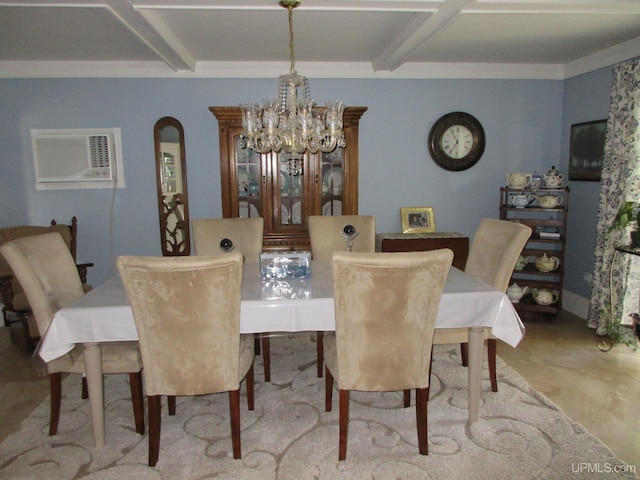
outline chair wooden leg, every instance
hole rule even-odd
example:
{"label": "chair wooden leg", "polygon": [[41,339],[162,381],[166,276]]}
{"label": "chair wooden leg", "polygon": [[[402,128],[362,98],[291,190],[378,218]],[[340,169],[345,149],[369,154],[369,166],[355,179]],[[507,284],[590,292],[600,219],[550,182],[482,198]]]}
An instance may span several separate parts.
{"label": "chair wooden leg", "polygon": [[254,409],[254,367],[253,363],[252,363],[245,377],[246,381],[247,394],[247,398],[248,410],[253,411]]}
{"label": "chair wooden leg", "polygon": [[233,454],[233,459],[240,459],[241,457],[240,419],[239,394],[239,390],[229,391],[229,402],[231,425],[231,431]]}
{"label": "chair wooden leg", "polygon": [[332,411],[332,400],[333,386],[334,380],[332,375],[328,368],[329,367],[325,367],[325,411]]}
{"label": "chair wooden leg", "polygon": [[149,460],[148,462],[149,466],[155,466],[158,460],[160,443],[161,419],[161,395],[147,396],[148,410],[149,438]]}
{"label": "chair wooden leg", "polygon": [[430,384],[430,378],[432,369],[433,351],[433,347],[430,354],[429,368],[428,372],[429,378],[429,386]]}
{"label": "chair wooden leg", "polygon": [[62,374],[58,372],[49,375],[50,381],[50,394],[51,398],[50,415],[50,420],[49,435],[51,436],[56,435],[59,421],[61,404],[61,392]]}
{"label": "chair wooden leg", "polygon": [[339,404],[340,402],[339,411],[339,461],[346,460],[349,414],[349,390],[339,390]]}
{"label": "chair wooden leg", "polygon": [[262,350],[264,369],[265,382],[270,382],[270,338],[268,333],[263,333],[265,334],[261,334]]}
{"label": "chair wooden leg", "polygon": [[427,402],[429,401],[430,387],[431,381],[431,377],[433,358],[433,348],[431,351],[429,363],[429,368],[428,372],[429,380],[428,386],[429,385],[426,390],[427,390]]}
{"label": "chair wooden leg", "polygon": [[[411,394],[411,390],[407,389],[403,391],[404,397],[404,407],[406,408],[410,406]],[[432,349],[430,356],[429,371],[428,373],[429,377],[429,383],[430,385],[430,380],[432,364],[433,355],[433,351]],[[429,387],[427,387],[426,390],[427,394],[426,396],[428,402],[429,394]]]}
{"label": "chair wooden leg", "polygon": [[8,312],[8,325],[10,337],[12,344],[15,344],[26,353],[30,353],[34,349],[40,338],[32,338],[29,329],[28,322],[29,316],[28,312],[22,311],[18,311],[16,312]]}
{"label": "chair wooden leg", "polygon": [[167,396],[168,410],[169,415],[172,416],[176,414],[176,396]]}
{"label": "chair wooden leg", "polygon": [[497,377],[496,364],[497,344],[497,340],[490,338],[487,340],[488,358],[488,365],[490,377],[491,385],[492,392],[498,392]]}
{"label": "chair wooden leg", "polygon": [[129,375],[134,417],[136,429],[136,432],[143,435],[145,431],[144,412],[144,406],[142,374],[140,370],[139,372],[131,373]]}
{"label": "chair wooden leg", "polygon": [[462,366],[468,366],[468,344],[466,343],[461,343],[460,345],[461,351]]}
{"label": "chair wooden leg", "polygon": [[3,313],[4,325],[5,327],[9,327],[10,326],[10,322],[8,316],[6,307],[3,306],[2,313]]}
{"label": "chair wooden leg", "polygon": [[419,387],[416,391],[416,417],[419,452],[422,455],[428,455],[428,440],[427,431],[428,421],[427,417],[429,388],[420,389]]}
{"label": "chair wooden leg", "polygon": [[259,333],[255,333],[254,336],[254,348],[256,356],[261,354],[260,340],[261,336]]}
{"label": "chair wooden leg", "polygon": [[86,377],[84,374],[82,378],[81,393],[81,398],[84,399],[88,399],[88,390]]}
{"label": "chair wooden leg", "polygon": [[317,331],[317,377],[321,378],[323,370],[323,343],[324,331]]}

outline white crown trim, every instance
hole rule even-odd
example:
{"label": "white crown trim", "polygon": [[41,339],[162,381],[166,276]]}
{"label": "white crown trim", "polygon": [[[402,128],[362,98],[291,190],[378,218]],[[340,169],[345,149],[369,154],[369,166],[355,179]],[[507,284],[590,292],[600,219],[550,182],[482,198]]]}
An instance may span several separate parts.
{"label": "white crown trim", "polygon": [[[640,55],[640,37],[565,64],[494,64],[472,63],[407,63],[392,71],[374,71],[370,62],[296,62],[298,72],[310,78],[414,79],[441,79],[448,78],[471,79],[537,79],[562,80],[615,64]],[[109,62],[53,61],[42,62],[20,61],[0,61],[0,78],[189,78],[275,78],[289,70],[289,62],[198,62],[195,70],[175,70],[162,61],[135,62]]]}

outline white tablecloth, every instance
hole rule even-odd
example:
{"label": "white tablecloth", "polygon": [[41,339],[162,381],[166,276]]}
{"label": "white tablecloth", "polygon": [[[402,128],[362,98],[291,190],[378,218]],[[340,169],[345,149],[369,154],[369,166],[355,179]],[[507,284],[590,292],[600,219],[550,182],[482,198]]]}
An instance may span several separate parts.
{"label": "white tablecloth", "polygon": [[[306,279],[276,280],[265,283],[259,277],[257,264],[246,264],[244,273],[240,328],[242,333],[315,331],[334,331],[335,326],[330,264],[326,262],[313,262],[311,278]],[[122,283],[119,276],[115,276],[86,294],[73,304],[57,312],[40,346],[39,354],[47,362],[71,350],[76,343],[119,341],[132,341],[138,339],[132,312]],[[489,327],[495,337],[515,347],[524,336],[524,327],[513,306],[506,295],[452,267],[449,273],[440,304],[436,325],[437,329],[479,327]]]}

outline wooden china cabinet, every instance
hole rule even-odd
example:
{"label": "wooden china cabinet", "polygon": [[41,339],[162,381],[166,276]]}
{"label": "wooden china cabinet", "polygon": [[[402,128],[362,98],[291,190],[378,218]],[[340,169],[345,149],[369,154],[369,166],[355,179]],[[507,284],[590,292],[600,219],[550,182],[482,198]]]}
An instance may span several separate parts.
{"label": "wooden china cabinet", "polygon": [[222,206],[223,217],[264,217],[264,251],[296,251],[311,250],[306,219],[310,215],[358,214],[358,135],[359,121],[367,107],[346,107],[344,114],[344,129],[347,146],[328,153],[305,154],[300,169],[296,169],[284,159],[283,155],[272,153],[262,154],[241,146],[242,122],[240,107],[209,107],[218,122],[219,130]]}

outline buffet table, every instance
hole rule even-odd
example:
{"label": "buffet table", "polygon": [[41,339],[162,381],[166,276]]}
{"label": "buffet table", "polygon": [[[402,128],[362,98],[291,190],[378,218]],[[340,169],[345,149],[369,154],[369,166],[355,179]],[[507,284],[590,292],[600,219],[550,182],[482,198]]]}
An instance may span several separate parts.
{"label": "buffet table", "polygon": [[432,233],[384,233],[376,234],[376,251],[383,252],[398,252],[425,251],[443,248],[450,248],[454,253],[453,266],[461,270],[465,269],[467,259],[469,252],[469,238],[459,233],[451,232],[436,232]]}

